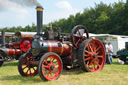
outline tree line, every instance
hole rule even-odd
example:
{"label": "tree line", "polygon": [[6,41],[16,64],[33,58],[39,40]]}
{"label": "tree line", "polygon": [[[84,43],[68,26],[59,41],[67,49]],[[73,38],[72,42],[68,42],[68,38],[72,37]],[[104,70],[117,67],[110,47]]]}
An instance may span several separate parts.
{"label": "tree line", "polygon": [[[83,12],[82,13],[78,13],[75,15],[71,15],[66,19],[64,18],[57,21],[51,22],[48,25],[51,24],[52,24],[52,26],[57,28],[61,28],[61,31],[65,33],[70,33],[72,29],[75,25],[81,24],[86,26],[89,32],[98,34],[99,33],[106,34],[106,33],[110,34],[127,35],[128,35],[128,30],[127,32],[128,24],[128,0],[127,1],[127,2],[120,1],[116,3],[116,2],[112,4],[107,5],[102,2],[99,4],[95,4],[95,7],[91,8],[85,8]],[[33,26],[25,26],[24,28],[20,26],[19,27],[15,27],[7,28],[0,29],[0,31],[3,30],[10,32],[15,32],[16,30],[21,31],[35,32],[36,30],[36,25],[34,24],[31,25]],[[42,29],[45,30],[46,30],[46,25],[44,25]]]}

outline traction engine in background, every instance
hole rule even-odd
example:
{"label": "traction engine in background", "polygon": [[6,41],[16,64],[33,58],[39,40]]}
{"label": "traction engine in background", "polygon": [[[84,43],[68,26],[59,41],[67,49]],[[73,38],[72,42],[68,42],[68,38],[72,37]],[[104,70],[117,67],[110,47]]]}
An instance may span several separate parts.
{"label": "traction engine in background", "polygon": [[[70,39],[64,39],[59,38],[59,40],[44,40],[41,33],[42,33],[42,14],[43,9],[40,5],[36,8],[37,12],[37,33],[34,38],[32,42],[32,45],[30,49],[20,57],[18,64],[18,70],[21,76],[34,76],[38,74],[39,72],[39,76],[44,80],[53,80],[58,79],[63,69],[63,67],[68,68],[70,65],[72,68],[79,67],[84,71],[89,72],[97,72],[101,70],[104,66],[105,60],[105,52],[104,47],[100,41],[95,39],[90,39],[86,27],[82,25],[78,25],[73,28],[71,34],[69,34],[69,36],[65,36],[65,37],[69,37],[70,36]],[[60,36],[62,36],[61,33]]]}
{"label": "traction engine in background", "polygon": [[0,66],[2,66],[4,62],[9,62],[15,59],[18,60],[21,55],[22,54],[26,52],[27,52],[27,50],[31,47],[32,41],[32,40],[28,38],[22,39],[20,43],[12,42],[11,42],[8,44],[5,43],[5,33],[3,30],[2,35],[1,41],[2,41],[0,49]]}

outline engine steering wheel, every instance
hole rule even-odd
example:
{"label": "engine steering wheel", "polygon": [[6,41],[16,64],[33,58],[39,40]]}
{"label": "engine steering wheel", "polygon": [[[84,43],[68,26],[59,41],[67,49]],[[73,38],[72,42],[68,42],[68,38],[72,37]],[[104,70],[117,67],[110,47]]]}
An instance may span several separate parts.
{"label": "engine steering wheel", "polygon": [[88,31],[86,27],[82,25],[78,25],[76,26],[72,29],[71,38],[72,43],[75,48],[78,48],[83,41],[88,38],[89,38],[89,36]]}

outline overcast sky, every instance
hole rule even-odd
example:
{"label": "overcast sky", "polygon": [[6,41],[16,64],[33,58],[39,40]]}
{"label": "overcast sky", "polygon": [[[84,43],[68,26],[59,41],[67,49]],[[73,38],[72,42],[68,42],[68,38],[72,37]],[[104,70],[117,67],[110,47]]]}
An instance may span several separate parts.
{"label": "overcast sky", "polygon": [[[3,27],[21,26],[23,26],[23,27],[29,24],[29,25],[33,25],[31,24],[34,23],[36,24],[36,16],[35,5],[39,5],[39,4],[43,6],[44,8],[44,18],[43,20],[44,24],[48,24],[50,22],[61,19],[62,18],[66,18],[70,15],[72,14],[74,15],[78,12],[84,12],[82,11],[86,8],[93,7],[95,6],[95,3],[100,3],[102,1],[104,3],[108,4],[120,1],[120,0],[0,0],[0,28]],[[122,0],[125,2],[126,2],[126,0]]]}

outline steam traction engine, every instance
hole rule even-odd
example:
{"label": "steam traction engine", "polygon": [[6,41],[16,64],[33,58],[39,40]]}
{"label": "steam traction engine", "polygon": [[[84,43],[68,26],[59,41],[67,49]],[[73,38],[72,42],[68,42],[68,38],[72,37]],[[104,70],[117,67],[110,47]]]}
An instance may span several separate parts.
{"label": "steam traction engine", "polygon": [[[90,72],[97,72],[101,70],[104,66],[105,60],[105,53],[104,48],[102,44],[99,40],[91,39],[89,39],[89,37],[87,29],[82,25],[78,25],[73,28],[70,36],[72,37],[70,39],[66,39],[66,41],[62,39],[56,40],[44,40],[41,33],[42,32],[41,27],[42,29],[42,12],[43,8],[40,6],[39,6],[35,9],[37,9],[37,33],[33,39],[31,48],[24,54],[20,57],[18,65],[18,69],[19,73],[23,76],[34,76],[39,73],[41,79],[46,80],[53,80],[58,79],[62,71],[63,67],[71,66],[72,68],[77,67],[83,68],[82,69],[83,71]],[[69,37],[68,35],[67,37]]]}
{"label": "steam traction engine", "polygon": [[11,42],[7,44],[5,42],[5,33],[3,30],[2,35],[1,41],[2,41],[0,49],[0,66],[2,66],[4,62],[9,62],[15,59],[18,59],[21,55],[22,54],[28,50],[31,46],[32,42],[32,40],[28,38],[22,39],[20,43],[12,42]]}

